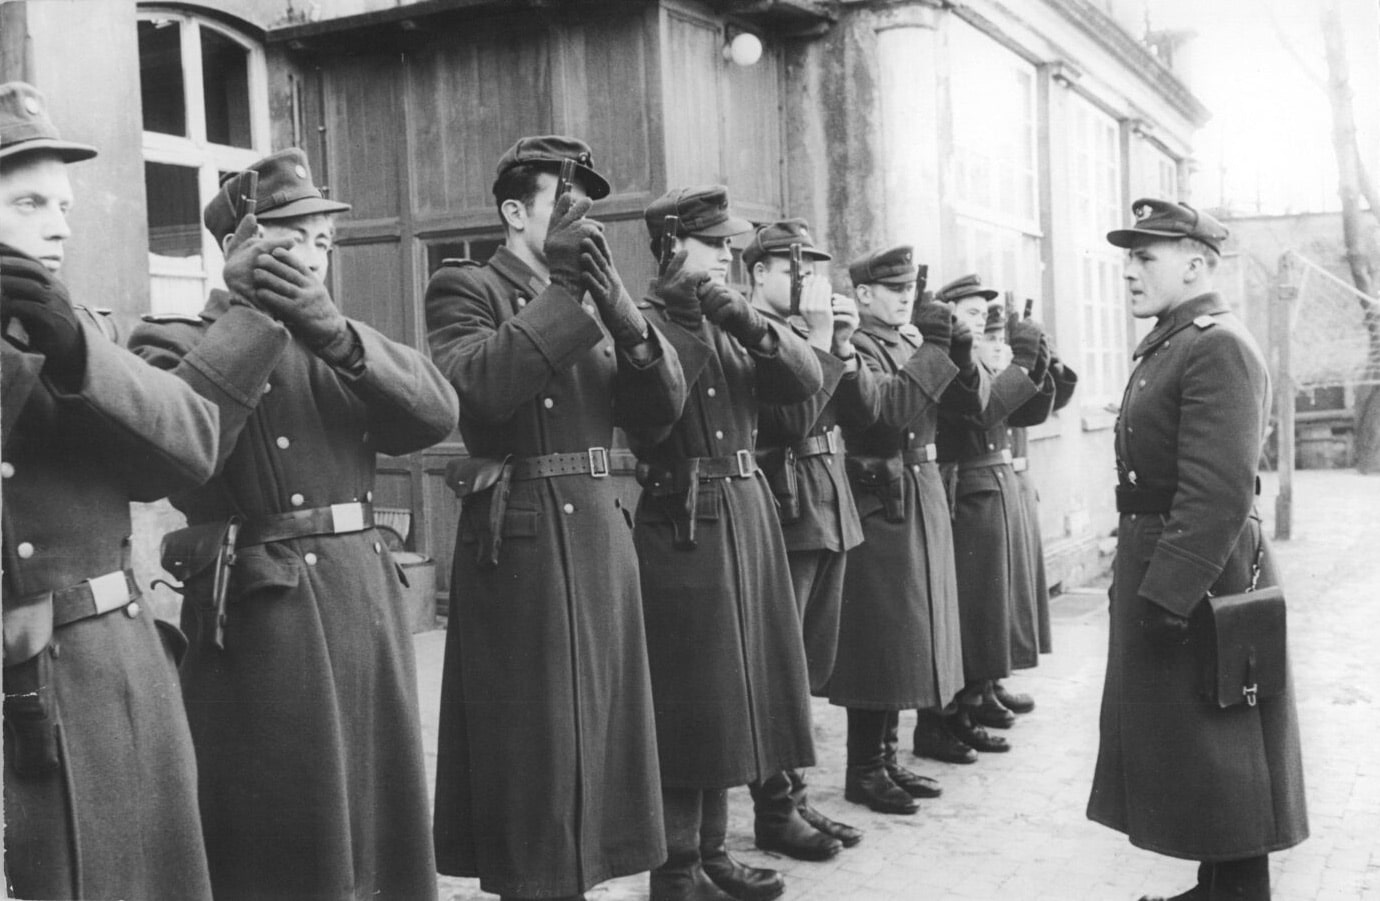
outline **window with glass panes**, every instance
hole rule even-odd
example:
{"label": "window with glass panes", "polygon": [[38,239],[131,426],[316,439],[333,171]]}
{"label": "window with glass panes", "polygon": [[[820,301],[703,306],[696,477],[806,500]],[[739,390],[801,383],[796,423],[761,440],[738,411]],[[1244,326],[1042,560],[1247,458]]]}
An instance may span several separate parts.
{"label": "window with glass panes", "polygon": [[953,276],[974,271],[997,290],[1010,291],[1019,298],[1041,296],[1042,276],[1037,130],[1038,108],[1036,68],[971,26],[955,19],[949,34],[950,84],[953,130],[953,157],[950,199],[955,211],[958,260]]}
{"label": "window with glass panes", "polygon": [[1079,96],[1069,95],[1069,183],[1073,210],[1073,246],[1079,258],[1077,281],[1079,324],[1077,349],[1081,356],[1080,393],[1084,405],[1099,406],[1118,401],[1125,383],[1129,351],[1126,334],[1126,293],[1122,277],[1125,252],[1107,243],[1106,232],[1122,227],[1125,207],[1121,195],[1122,168],[1119,123]]}
{"label": "window with glass panes", "polygon": [[262,50],[253,42],[221,25],[172,8],[141,7],[137,23],[143,118],[143,151],[148,223],[151,307],[154,312],[196,313],[202,308],[209,287],[220,284],[221,250],[201,223],[201,211],[218,190],[221,176],[248,166],[268,152],[269,130],[265,65]]}

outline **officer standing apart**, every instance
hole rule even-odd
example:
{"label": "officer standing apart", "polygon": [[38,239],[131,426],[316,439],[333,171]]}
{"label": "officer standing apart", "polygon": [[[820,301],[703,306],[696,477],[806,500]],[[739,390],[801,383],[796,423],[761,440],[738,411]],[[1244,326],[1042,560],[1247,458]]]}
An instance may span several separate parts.
{"label": "officer standing apart", "polygon": [[[759,412],[758,459],[775,494],[801,626],[812,694],[821,695],[832,672],[837,646],[846,552],[862,541],[861,527],[844,468],[843,448],[837,428],[839,406],[857,409],[865,403],[860,393],[859,364],[850,338],[858,324],[857,306],[851,298],[830,295],[828,280],[816,275],[815,265],[832,257],[814,246],[804,219],[791,219],[760,227],[741,256],[751,284],[750,301],[765,317],[784,325],[792,314],[792,297],[797,299],[799,319],[790,320],[803,326],[821,367],[825,384],[812,399],[793,405],[764,405]],[[823,816],[809,804],[803,774],[791,769],[750,785],[754,801],[756,846],[803,860],[824,860],[861,841],[861,831]],[[792,247],[799,247],[798,285],[792,285]]]}
{"label": "officer standing apart", "polygon": [[[0,84],[0,373],[3,452],[4,795],[6,895],[28,898],[210,899],[211,889],[197,814],[195,761],[173,658],[185,642],[177,630],[145,609],[130,569],[130,501],[149,502],[209,479],[216,459],[217,409],[179,380],[147,365],[80,321],[59,274],[70,232],[66,215],[74,199],[65,164],[93,158],[95,148],[62,140],[47,115],[43,96],[26,82]],[[224,374],[231,392],[257,390],[253,374],[230,368]]]}
{"label": "officer standing apart", "polygon": [[730,214],[726,188],[717,186],[671,190],[645,210],[654,255],[660,252],[667,215],[678,216],[676,234],[666,236],[674,255],[648,298],[648,316],[678,353],[689,390],[683,413],[672,429],[629,428],[628,437],[639,462],[640,497],[634,538],[640,560],[661,772],[668,860],[651,875],[652,901],[746,899],[780,891],[774,870],[724,871],[717,886],[704,873],[700,856],[718,856],[727,822],[726,789],[814,763],[809,710],[809,684],[786,553],[771,492],[754,459],[759,404],[791,404],[808,400],[822,388],[821,371],[811,347],[789,329],[767,319],[725,284],[732,258],[730,237],[751,230],[751,224]]}
{"label": "officer standing apart", "polygon": [[1254,504],[1257,465],[1270,410],[1268,374],[1262,354],[1242,322],[1213,290],[1214,271],[1228,230],[1209,216],[1172,201],[1142,199],[1133,204],[1136,225],[1108,233],[1108,242],[1128,250],[1125,274],[1133,316],[1157,320],[1138,348],[1116,427],[1119,524],[1111,603],[1108,661],[1100,718],[1100,747],[1088,809],[1089,818],[1126,834],[1134,845],[1169,856],[1200,861],[1197,884],[1173,901],[1264,901],[1270,897],[1268,854],[1301,843],[1308,835],[1300,745],[1292,682],[1286,671],[1283,693],[1226,709],[1203,697],[1204,673],[1212,654],[1207,596],[1243,592],[1258,578],[1261,588],[1275,583],[1275,573]]}
{"label": "officer standing apart", "polygon": [[[257,359],[268,384],[221,408],[221,466],[205,488],[173,496],[190,527],[164,539],[164,566],[184,580],[183,624],[193,642],[183,669],[183,688],[197,753],[203,824],[216,899],[425,899],[436,894],[411,636],[405,616],[401,574],[372,524],[376,453],[398,455],[422,449],[449,435],[458,416],[455,395],[425,356],[340,313],[325,286],[337,215],[350,207],[324,198],[312,182],[304,153],[293,147],[257,161],[256,218],[241,215],[249,174],[232,173],[204,212],[205,226],[226,250],[225,291],[214,291],[200,317],[147,316],[129,342],[136,352],[210,396],[221,379],[218,360]],[[224,603],[216,596],[218,547],[234,547]]]}
{"label": "officer standing apart", "polygon": [[901,767],[897,760],[899,710],[940,708],[961,688],[963,676],[953,537],[933,440],[941,407],[961,412],[981,410],[988,394],[985,377],[972,358],[972,332],[954,323],[948,306],[933,302],[917,303],[923,279],[910,245],[870,253],[849,265],[862,322],[853,339],[865,368],[865,403],[839,410],[848,448],[847,469],[861,518],[865,542],[850,553],[844,588],[838,655],[827,693],[832,704],[848,708],[846,799],[884,813],[913,814],[919,809],[915,799],[939,796],[938,783]]}
{"label": "officer standing apart", "polygon": [[[451,464],[449,482],[463,499],[455,556],[442,693],[434,840],[442,873],[479,877],[485,890],[513,898],[569,898],[606,879],[651,869],[665,860],[653,715],[639,580],[628,511],[622,510],[608,461],[614,426],[670,427],[684,403],[685,387],[676,352],[647,321],[622,287],[599,223],[585,217],[592,199],[607,197],[611,186],[593,167],[589,146],[571,137],[523,137],[500,158],[493,193],[505,230],[505,243],[484,266],[461,260],[437,270],[426,291],[426,310],[433,357],[462,399],[461,431],[471,456]],[[576,161],[574,182],[565,198],[555,197],[561,161]]]}
{"label": "officer standing apart", "polygon": [[[1029,404],[1047,410],[1048,403],[1040,394],[1049,358],[1041,352],[1041,330],[1032,320],[1014,320],[1009,327],[1009,346],[999,325],[995,336],[978,344],[979,360],[991,379],[991,395],[980,412],[943,411],[937,435],[938,457],[950,474],[965,683],[954,707],[939,721],[923,711],[917,719],[915,753],[955,763],[974,763],[977,751],[1004,752],[1010,749],[1005,739],[989,734],[983,726],[1008,727],[1014,718],[997,694],[996,681],[1009,675],[1013,667],[1013,623],[1019,609],[1034,609],[1034,591],[1025,542],[1023,503],[1011,464],[1006,424]],[[984,286],[977,275],[967,275],[946,284],[936,298],[952,306],[955,315],[976,333],[986,330],[989,303],[998,293]],[[1005,320],[998,306],[995,321]]]}

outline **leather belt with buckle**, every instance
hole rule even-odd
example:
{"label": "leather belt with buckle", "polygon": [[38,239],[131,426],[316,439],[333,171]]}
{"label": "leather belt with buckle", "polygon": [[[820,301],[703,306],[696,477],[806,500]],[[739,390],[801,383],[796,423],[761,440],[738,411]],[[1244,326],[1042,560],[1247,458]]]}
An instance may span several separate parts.
{"label": "leather belt with buckle", "polygon": [[837,432],[831,428],[827,433],[807,438],[793,445],[791,449],[797,458],[801,458],[826,454],[833,454],[838,453],[840,449],[838,445]]}
{"label": "leather belt with buckle", "polygon": [[1012,457],[1011,464],[1014,471],[1019,473],[1027,471],[1029,467],[1028,462],[1028,458],[1024,456]]}
{"label": "leather belt with buckle", "polygon": [[698,475],[699,479],[722,478],[750,478],[758,469],[754,453],[749,450],[743,449],[736,451],[732,456],[692,458],[698,460]]}
{"label": "leather belt with buckle", "polygon": [[937,447],[933,442],[920,447],[908,448],[901,452],[904,465],[914,465],[937,460]]}
{"label": "leather belt with buckle", "polygon": [[371,503],[352,502],[259,517],[246,521],[240,529],[236,544],[240,548],[292,539],[324,535],[334,535],[363,531],[374,526],[373,508]]}
{"label": "leather belt with buckle", "polygon": [[977,469],[997,467],[1011,464],[1013,458],[1009,449],[1002,450],[981,455],[977,457],[959,461],[958,466],[960,471],[968,471]]}
{"label": "leather belt with buckle", "polygon": [[609,451],[602,447],[591,447],[584,451],[569,453],[556,453],[538,456],[518,458],[513,463],[512,480],[526,480],[571,475],[587,475],[593,478],[605,478],[610,474]]}
{"label": "leather belt with buckle", "polygon": [[131,617],[139,615],[139,608],[135,601],[141,594],[131,571],[122,570],[89,579],[71,587],[53,592],[53,629],[91,617],[98,616],[120,609],[126,609]]}

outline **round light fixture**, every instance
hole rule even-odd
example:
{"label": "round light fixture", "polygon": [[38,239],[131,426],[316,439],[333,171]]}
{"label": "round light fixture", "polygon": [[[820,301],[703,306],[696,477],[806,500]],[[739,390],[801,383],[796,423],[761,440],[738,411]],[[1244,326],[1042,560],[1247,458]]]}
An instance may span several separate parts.
{"label": "round light fixture", "polygon": [[755,65],[761,58],[763,51],[763,46],[760,38],[750,32],[744,31],[738,31],[728,42],[724,48],[724,57],[739,66],[748,67]]}

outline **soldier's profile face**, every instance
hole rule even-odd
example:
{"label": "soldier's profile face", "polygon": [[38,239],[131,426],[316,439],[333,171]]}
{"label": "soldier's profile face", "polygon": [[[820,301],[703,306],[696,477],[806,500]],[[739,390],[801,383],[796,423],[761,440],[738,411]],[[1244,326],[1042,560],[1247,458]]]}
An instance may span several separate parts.
{"label": "soldier's profile face", "polygon": [[58,273],[64,258],[64,243],[71,233],[67,220],[67,214],[73,202],[73,195],[65,164],[54,154],[33,153],[6,160],[0,170],[0,241],[38,260],[49,272]]}
{"label": "soldier's profile face", "polygon": [[324,282],[329,268],[330,254],[334,246],[335,228],[333,215],[322,213],[279,220],[260,220],[260,226],[265,237],[274,240],[284,238],[293,241],[288,251],[313,273],[317,279]]}
{"label": "soldier's profile face", "polygon": [[916,283],[912,281],[898,284],[875,282],[861,286],[858,296],[861,316],[891,327],[898,327],[909,322],[915,298]]}
{"label": "soldier's profile face", "polygon": [[[758,290],[773,311],[783,316],[789,315],[791,290],[790,263],[788,258],[769,254],[754,266]],[[801,269],[803,285],[808,286],[814,276],[814,260],[802,260]]]}
{"label": "soldier's profile face", "polygon": [[733,258],[730,238],[700,237],[692,235],[678,240],[677,252],[684,250],[687,256],[684,268],[689,272],[706,272],[715,284],[726,285],[728,272]]}
{"label": "soldier's profile face", "polygon": [[1129,294],[1132,314],[1138,318],[1160,317],[1191,297],[1193,283],[1190,276],[1194,254],[1187,249],[1178,240],[1147,242],[1128,250],[1124,274]]}
{"label": "soldier's profile face", "polygon": [[982,297],[974,296],[962,299],[955,304],[953,312],[958,319],[969,326],[976,337],[984,334],[987,317],[988,301]]}

